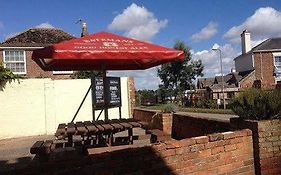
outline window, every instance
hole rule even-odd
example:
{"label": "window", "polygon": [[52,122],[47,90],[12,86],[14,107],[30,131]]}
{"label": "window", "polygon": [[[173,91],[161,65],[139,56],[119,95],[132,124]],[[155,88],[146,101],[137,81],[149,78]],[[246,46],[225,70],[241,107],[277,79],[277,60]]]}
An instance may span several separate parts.
{"label": "window", "polygon": [[275,68],[274,73],[276,77],[281,77],[281,56],[274,56],[274,66]]}
{"label": "window", "polygon": [[26,63],[25,52],[22,50],[7,50],[3,52],[4,58],[4,65],[5,67],[10,69],[13,73],[18,74],[26,74]]}

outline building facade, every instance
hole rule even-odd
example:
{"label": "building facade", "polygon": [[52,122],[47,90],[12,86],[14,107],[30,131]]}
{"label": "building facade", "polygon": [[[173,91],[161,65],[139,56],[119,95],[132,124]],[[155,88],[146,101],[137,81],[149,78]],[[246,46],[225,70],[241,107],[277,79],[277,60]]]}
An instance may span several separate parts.
{"label": "building facade", "polygon": [[25,78],[41,78],[64,79],[68,79],[73,72],[74,71],[43,71],[32,59],[32,53],[35,49],[39,49],[50,45],[75,38],[75,37],[68,33],[67,33],[60,29],[48,28],[33,28],[25,31],[0,43],[0,64],[4,64],[4,67],[8,68],[15,74],[20,75]]}
{"label": "building facade", "polygon": [[264,89],[273,89],[281,83],[281,38],[271,38],[264,41],[253,48],[251,48],[250,32],[246,30],[241,34],[242,54],[234,59],[235,63],[236,70],[239,72],[248,71],[254,70],[254,73],[251,78],[252,88],[258,86]]}

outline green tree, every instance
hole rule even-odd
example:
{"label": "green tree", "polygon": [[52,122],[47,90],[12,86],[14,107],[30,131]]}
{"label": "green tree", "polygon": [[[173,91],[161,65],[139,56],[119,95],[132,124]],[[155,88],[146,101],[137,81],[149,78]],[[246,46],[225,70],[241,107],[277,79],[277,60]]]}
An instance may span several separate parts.
{"label": "green tree", "polygon": [[74,73],[71,77],[74,79],[86,79],[97,76],[102,76],[102,72],[98,71],[86,70],[88,71],[78,71]]}
{"label": "green tree", "polygon": [[160,69],[158,69],[158,75],[160,78],[165,88],[172,91],[173,95],[175,101],[178,101],[180,96],[181,100],[182,101],[185,90],[194,89],[195,85],[194,84],[194,80],[199,76],[203,76],[203,70],[204,66],[202,64],[201,60],[191,60],[191,55],[189,47],[187,47],[183,41],[177,41],[174,47],[175,49],[184,51],[185,56],[183,60],[178,60],[168,63],[161,65]]}

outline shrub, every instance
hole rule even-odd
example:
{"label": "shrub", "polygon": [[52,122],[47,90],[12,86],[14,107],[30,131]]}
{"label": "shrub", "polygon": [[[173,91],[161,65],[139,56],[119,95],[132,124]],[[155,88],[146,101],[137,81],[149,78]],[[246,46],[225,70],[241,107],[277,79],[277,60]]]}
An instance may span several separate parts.
{"label": "shrub", "polygon": [[168,103],[168,104],[163,105],[161,111],[165,113],[173,113],[177,111],[178,111],[178,109],[177,105],[176,105],[172,103]]}
{"label": "shrub", "polygon": [[217,104],[215,100],[196,100],[195,105],[195,107],[200,108],[215,109],[217,108]]}
{"label": "shrub", "polygon": [[14,75],[12,71],[10,69],[6,68],[1,64],[0,65],[0,83],[4,81],[10,80],[14,80],[20,78],[18,75]]}
{"label": "shrub", "polygon": [[280,117],[281,103],[281,92],[280,90],[276,90],[268,91],[257,89],[250,89],[248,90],[240,93],[237,97],[232,99],[229,106],[236,114],[240,117],[244,119],[261,120],[269,119],[278,118]]}

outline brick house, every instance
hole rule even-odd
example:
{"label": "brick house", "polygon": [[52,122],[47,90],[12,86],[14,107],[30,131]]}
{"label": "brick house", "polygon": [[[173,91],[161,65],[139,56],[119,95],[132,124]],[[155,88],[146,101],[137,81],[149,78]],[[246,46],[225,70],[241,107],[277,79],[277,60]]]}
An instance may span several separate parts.
{"label": "brick house", "polygon": [[73,72],[74,71],[43,71],[31,58],[33,50],[45,47],[55,43],[57,43],[75,38],[72,34],[67,33],[60,29],[48,28],[33,28],[25,31],[0,43],[0,64],[2,64],[6,67],[12,70],[13,74],[18,74],[26,78],[41,78],[64,79],[68,79]]}
{"label": "brick house", "polygon": [[224,96],[226,100],[226,104],[233,97],[237,95],[241,89],[249,87],[253,85],[248,83],[250,82],[254,83],[251,80],[253,76],[254,72],[253,70],[241,72],[237,72],[233,70],[229,73],[223,77],[224,82],[222,82],[221,76],[218,76],[210,78],[199,78],[197,82],[197,84],[196,95],[201,99],[213,99],[211,100],[223,99],[222,87],[222,83],[224,86]]}
{"label": "brick house", "polygon": [[243,87],[253,87],[258,86],[265,89],[274,89],[277,85],[281,83],[281,38],[271,38],[264,41],[258,45],[251,49],[251,44],[250,33],[246,29],[241,35],[242,50],[242,54],[234,59],[235,63],[235,67],[238,72],[249,71],[254,70],[253,74],[249,78],[249,82],[243,82]]}

